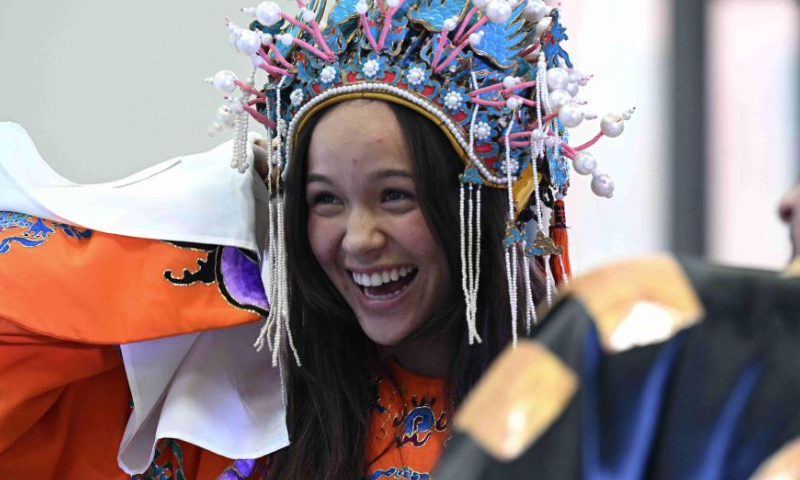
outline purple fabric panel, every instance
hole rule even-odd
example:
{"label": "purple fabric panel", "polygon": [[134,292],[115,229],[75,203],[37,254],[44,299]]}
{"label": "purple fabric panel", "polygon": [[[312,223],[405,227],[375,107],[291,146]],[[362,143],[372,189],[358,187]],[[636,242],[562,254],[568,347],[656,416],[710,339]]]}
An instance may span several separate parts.
{"label": "purple fabric panel", "polygon": [[269,304],[262,281],[258,264],[247,257],[236,247],[224,247],[222,252],[221,267],[222,279],[227,290],[234,300],[243,305],[250,305],[259,307],[265,310],[269,310]]}

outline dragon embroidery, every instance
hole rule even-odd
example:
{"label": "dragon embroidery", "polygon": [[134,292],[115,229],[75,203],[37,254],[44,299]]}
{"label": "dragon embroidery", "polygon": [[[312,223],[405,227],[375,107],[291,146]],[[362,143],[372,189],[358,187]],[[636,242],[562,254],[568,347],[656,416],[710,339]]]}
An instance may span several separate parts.
{"label": "dragon embroidery", "polygon": [[82,239],[91,237],[93,230],[85,229],[62,223],[55,222],[28,215],[14,212],[0,211],[0,234],[7,231],[22,230],[18,235],[4,236],[0,241],[0,255],[8,253],[14,243],[29,248],[40,246],[59,231],[71,238]]}

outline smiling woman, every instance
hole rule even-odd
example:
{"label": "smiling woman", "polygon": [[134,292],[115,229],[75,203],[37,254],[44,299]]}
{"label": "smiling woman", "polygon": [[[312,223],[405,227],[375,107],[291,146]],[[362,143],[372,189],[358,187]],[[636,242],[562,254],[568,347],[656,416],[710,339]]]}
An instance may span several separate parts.
{"label": "smiling woman", "polygon": [[[301,133],[286,181],[287,252],[291,285],[290,324],[303,365],[288,364],[288,424],[292,444],[273,458],[273,478],[303,478],[311,472],[331,472],[331,478],[353,478],[367,467],[369,473],[407,467],[417,472],[430,472],[446,435],[432,435],[432,429],[405,429],[396,438],[386,426],[382,435],[372,433],[371,424],[401,421],[410,414],[413,400],[433,400],[443,433],[454,410],[491,361],[511,339],[511,322],[507,291],[483,289],[477,303],[481,306],[478,327],[483,343],[469,346],[465,307],[460,282],[458,195],[462,161],[438,126],[413,111],[393,103],[376,100],[352,100],[332,106],[309,121]],[[503,279],[504,271],[502,243],[505,233],[506,192],[492,189],[484,193],[482,204],[483,230],[481,269],[487,279]],[[543,295],[544,287],[537,269],[534,273],[537,302]],[[403,443],[403,437],[422,433],[425,441]]]}

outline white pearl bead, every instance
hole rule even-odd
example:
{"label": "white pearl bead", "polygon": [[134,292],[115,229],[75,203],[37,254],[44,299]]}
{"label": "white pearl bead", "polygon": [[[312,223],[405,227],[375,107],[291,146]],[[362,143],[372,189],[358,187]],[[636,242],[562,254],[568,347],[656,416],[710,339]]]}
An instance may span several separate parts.
{"label": "white pearl bead", "polygon": [[287,33],[280,36],[280,42],[285,46],[291,46],[294,38],[292,34]]}
{"label": "white pearl bead", "polygon": [[490,0],[473,0],[473,4],[476,8],[480,9],[484,9],[488,4]]}
{"label": "white pearl bead", "polygon": [[486,9],[486,13],[492,23],[505,23],[509,19],[512,12],[511,8],[505,0],[491,0]]}
{"label": "white pearl bead", "polygon": [[212,79],[212,84],[217,91],[222,94],[229,94],[234,92],[236,88],[235,82],[237,79],[236,75],[231,71],[227,70],[223,70],[216,73]]}
{"label": "white pearl bead", "polygon": [[631,119],[632,115],[634,112],[635,108],[631,108],[633,109],[626,110],[626,111],[622,113],[622,118],[627,121]]}
{"label": "white pearl bead", "polygon": [[567,86],[565,90],[573,97],[575,97],[579,92],[580,87],[578,83],[576,82],[570,82]]}
{"label": "white pearl bead", "polygon": [[216,121],[220,124],[224,125],[228,127],[233,127],[235,123],[235,116],[232,111],[230,107],[226,106],[221,106],[218,110],[216,114]]}
{"label": "white pearl bead", "polygon": [[252,56],[257,53],[261,46],[261,40],[260,35],[252,31],[246,30],[241,32],[241,34],[237,42],[237,47],[240,52],[248,56]]}
{"label": "white pearl bead", "polygon": [[544,137],[544,133],[541,129],[537,128],[538,129],[534,129],[531,133],[531,138],[535,141],[541,141]]}
{"label": "white pearl bead", "polygon": [[509,89],[513,87],[517,84],[519,83],[516,77],[512,76],[506,76],[503,80],[503,85],[505,89]]}
{"label": "white pearl bead", "polygon": [[268,26],[272,26],[280,20],[281,8],[276,2],[270,1],[266,1],[259,4],[256,9],[256,17],[261,24]]}
{"label": "white pearl bead", "polygon": [[530,0],[526,5],[523,11],[523,15],[526,20],[530,22],[534,23],[539,21],[549,14],[549,8],[543,1],[539,0]]}
{"label": "white pearl bead", "polygon": [[516,97],[511,97],[506,100],[506,105],[509,109],[514,110],[518,109],[521,106],[522,102],[520,98]]}
{"label": "white pearl bead", "polygon": [[302,17],[305,22],[309,23],[312,21],[316,20],[316,15],[312,10],[305,8],[300,12],[302,13]]}
{"label": "white pearl bead", "polygon": [[482,36],[477,33],[471,33],[469,37],[469,42],[472,46],[476,46],[480,44],[482,37]]}
{"label": "white pearl bead", "polygon": [[624,129],[624,122],[622,118],[618,115],[614,114],[608,114],[602,118],[601,123],[601,130],[605,136],[612,138],[617,137],[623,133]]}
{"label": "white pearl bead", "polygon": [[244,111],[242,103],[238,100],[234,100],[231,104],[231,110],[235,113],[240,113]]}
{"label": "white pearl bead", "polygon": [[231,32],[228,38],[228,42],[231,48],[238,53],[240,53],[240,51],[237,44],[239,39],[240,34],[237,32]]}
{"label": "white pearl bead", "polygon": [[552,17],[546,17],[536,23],[536,37],[540,37],[544,35],[549,31],[553,21]]}
{"label": "white pearl bead", "polygon": [[251,62],[254,67],[258,67],[266,62],[264,60],[261,56],[257,55],[254,55],[249,58],[251,58]]}
{"label": "white pearl bead", "polygon": [[547,71],[547,85],[550,90],[564,90],[567,86],[569,82],[569,75],[565,69],[557,67]]}
{"label": "white pearl bead", "polygon": [[273,36],[270,34],[265,32],[261,34],[261,44],[265,46],[272,44],[273,40]]}
{"label": "white pearl bead", "polygon": [[356,10],[359,15],[365,15],[369,8],[367,3],[363,1],[359,1],[356,5]]}
{"label": "white pearl bead", "polygon": [[399,2],[398,0],[387,0],[386,3],[388,7],[393,8],[397,6]]}
{"label": "white pearl bead", "polygon": [[555,90],[550,93],[549,100],[549,104],[551,108],[555,111],[559,110],[570,102],[572,98],[566,91],[562,90]]}
{"label": "white pearl bead", "polygon": [[614,190],[615,185],[613,179],[609,175],[605,174],[600,174],[594,176],[591,183],[591,188],[594,193],[599,196],[608,198],[612,198]]}
{"label": "white pearl bead", "polygon": [[573,167],[576,172],[581,175],[588,175],[593,173],[597,167],[597,161],[592,153],[585,151],[581,151],[576,154],[573,160]]}
{"label": "white pearl bead", "polygon": [[559,119],[562,124],[568,128],[574,128],[581,124],[583,120],[583,114],[582,110],[579,106],[570,102],[560,108]]}
{"label": "white pearl bead", "polygon": [[456,29],[457,25],[457,19],[455,18],[449,18],[444,21],[443,25],[443,29],[446,31],[452,31]]}

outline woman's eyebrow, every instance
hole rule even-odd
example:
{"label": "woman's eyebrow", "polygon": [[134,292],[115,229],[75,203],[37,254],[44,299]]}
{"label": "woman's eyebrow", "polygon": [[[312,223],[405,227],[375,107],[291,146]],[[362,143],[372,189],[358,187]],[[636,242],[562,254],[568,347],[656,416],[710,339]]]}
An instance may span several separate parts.
{"label": "woman's eyebrow", "polygon": [[413,179],[412,175],[408,171],[404,170],[394,169],[386,169],[374,173],[369,176],[373,180],[377,180],[384,179],[392,177],[401,177],[406,178]]}
{"label": "woman's eyebrow", "polygon": [[309,184],[315,182],[320,182],[325,183],[329,185],[333,185],[333,182],[327,177],[323,175],[319,174],[313,174],[313,173],[308,175],[307,179],[306,184]]}

